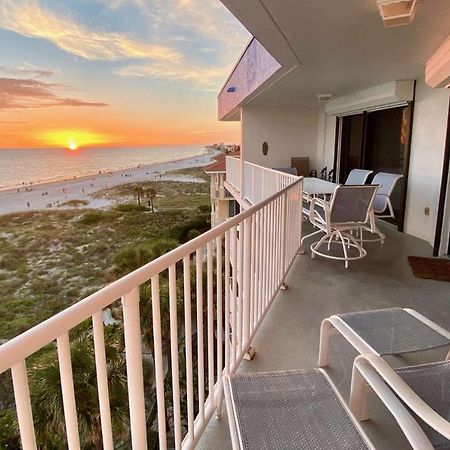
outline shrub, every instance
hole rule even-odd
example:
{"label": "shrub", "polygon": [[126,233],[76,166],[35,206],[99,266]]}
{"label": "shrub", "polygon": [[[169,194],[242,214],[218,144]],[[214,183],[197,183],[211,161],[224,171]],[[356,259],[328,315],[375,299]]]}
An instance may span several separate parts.
{"label": "shrub", "polygon": [[145,211],[149,211],[149,208],[148,208],[144,206],[140,206],[137,204],[124,203],[124,204],[117,205],[115,208],[116,211],[123,212],[128,212]]}
{"label": "shrub", "polygon": [[91,211],[86,213],[80,218],[79,222],[85,225],[92,225],[101,222],[103,219],[103,214],[100,212],[95,211]]}
{"label": "shrub", "polygon": [[114,266],[113,269],[114,274],[118,277],[123,276],[135,270],[148,262],[153,259],[152,256],[152,251],[148,247],[141,245],[130,247],[125,247],[118,251],[118,253],[114,256],[113,261]]}

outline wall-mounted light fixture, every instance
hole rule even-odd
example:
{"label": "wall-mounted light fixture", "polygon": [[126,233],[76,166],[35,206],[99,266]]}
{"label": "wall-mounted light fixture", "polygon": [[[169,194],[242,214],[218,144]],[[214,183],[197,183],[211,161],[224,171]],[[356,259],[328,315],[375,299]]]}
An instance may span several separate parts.
{"label": "wall-mounted light fixture", "polygon": [[385,28],[406,25],[410,24],[413,21],[419,0],[377,0],[378,8],[384,24]]}

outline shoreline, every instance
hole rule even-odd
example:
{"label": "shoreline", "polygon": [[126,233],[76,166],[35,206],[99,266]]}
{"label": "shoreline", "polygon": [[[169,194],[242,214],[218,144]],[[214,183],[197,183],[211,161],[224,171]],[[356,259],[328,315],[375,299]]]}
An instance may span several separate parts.
{"label": "shoreline", "polygon": [[0,193],[19,190],[24,192],[28,187],[28,192],[33,189],[41,187],[45,185],[50,185],[56,183],[61,183],[87,180],[94,177],[106,176],[137,169],[149,169],[157,165],[161,165],[169,163],[174,163],[186,161],[195,158],[200,158],[206,156],[215,152],[215,150],[204,150],[200,154],[172,160],[171,159],[164,161],[157,161],[147,164],[141,164],[113,169],[104,169],[100,171],[77,176],[77,175],[70,177],[60,177],[43,181],[40,180],[23,183],[10,186],[0,186]]}
{"label": "shoreline", "polygon": [[[218,151],[214,150],[209,150],[195,156],[157,163],[135,166],[128,168],[92,174],[75,178],[68,178],[29,185],[22,185],[0,189],[0,215],[29,211],[61,209],[99,209],[107,207],[114,203],[110,200],[102,198],[98,199],[92,198],[92,194],[100,190],[110,188],[114,186],[136,182],[166,180],[181,181],[192,181],[185,176],[167,175],[166,173],[180,169],[196,167],[202,167],[212,162]],[[64,204],[76,200],[85,201],[89,204],[76,206]]]}

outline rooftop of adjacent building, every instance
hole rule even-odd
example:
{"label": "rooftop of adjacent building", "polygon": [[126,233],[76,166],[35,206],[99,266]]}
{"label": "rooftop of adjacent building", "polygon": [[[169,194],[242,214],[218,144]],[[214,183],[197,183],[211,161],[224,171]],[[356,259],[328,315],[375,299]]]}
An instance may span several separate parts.
{"label": "rooftop of adjacent building", "polygon": [[215,162],[212,163],[204,167],[205,172],[208,173],[225,173],[226,171],[226,158],[227,156],[236,157],[240,157],[241,153],[239,149],[234,151],[228,152],[226,154],[222,154],[215,157]]}

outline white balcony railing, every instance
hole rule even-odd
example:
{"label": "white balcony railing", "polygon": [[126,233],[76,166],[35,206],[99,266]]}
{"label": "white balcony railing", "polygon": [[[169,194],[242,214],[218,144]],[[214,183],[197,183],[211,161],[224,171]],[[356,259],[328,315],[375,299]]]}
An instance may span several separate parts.
{"label": "white balcony railing", "polygon": [[[244,161],[244,173],[241,178],[241,163],[240,159],[230,157],[226,157],[226,181],[240,193],[242,199],[247,200],[252,206],[268,198],[299,179],[297,176],[271,169],[252,163]],[[240,188],[243,179],[243,189]]]}
{"label": "white balcony railing", "polygon": [[[234,373],[240,363],[295,257],[300,244],[302,178],[283,178],[277,182],[270,173],[262,182],[263,194],[258,194],[256,181],[249,188],[253,200],[273,191],[273,195],[220,225],[127,275],[8,342],[0,346],[0,374],[11,369],[17,414],[23,449],[37,449],[28,381],[27,359],[47,345],[53,344],[58,358],[67,444],[70,450],[80,448],[76,394],[74,387],[69,333],[87,320],[92,334],[95,356],[102,440],[104,449],[114,449],[106,353],[102,310],[120,299],[123,317],[131,439],[132,449],[147,448],[147,429],[153,424],[148,424],[144,391],[142,337],[141,330],[140,288],[147,285],[151,290],[151,305],[153,350],[159,446],[165,450],[173,441],[176,449],[189,449],[195,446],[214,412],[220,415],[222,407],[222,373]],[[168,281],[169,321],[162,313],[162,299],[165,294],[159,287],[163,278]],[[172,370],[166,372],[167,359]],[[164,353],[163,343],[168,347]]]}

